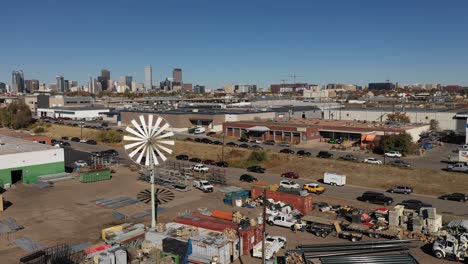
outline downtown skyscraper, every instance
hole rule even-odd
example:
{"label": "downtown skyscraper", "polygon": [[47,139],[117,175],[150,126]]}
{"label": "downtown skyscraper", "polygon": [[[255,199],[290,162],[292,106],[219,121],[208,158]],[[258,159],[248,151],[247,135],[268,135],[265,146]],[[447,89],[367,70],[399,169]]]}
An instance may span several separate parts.
{"label": "downtown skyscraper", "polygon": [[10,92],[13,93],[25,93],[25,85],[24,74],[22,70],[18,71],[13,71],[12,74],[12,79]]}
{"label": "downtown skyscraper", "polygon": [[146,90],[148,90],[152,89],[152,69],[151,65],[149,65],[145,67],[145,83],[144,83]]}

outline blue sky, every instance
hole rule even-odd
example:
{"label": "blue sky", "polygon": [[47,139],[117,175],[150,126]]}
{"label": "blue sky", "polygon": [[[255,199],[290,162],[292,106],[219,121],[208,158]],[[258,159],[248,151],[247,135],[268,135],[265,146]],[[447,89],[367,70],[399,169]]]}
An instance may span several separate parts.
{"label": "blue sky", "polygon": [[146,1],[118,0],[84,0],[76,1],[54,0],[17,0],[0,2],[0,81],[10,83],[12,69],[24,69],[26,79],[38,79],[47,83],[54,82],[56,75],[63,74],[66,79],[77,80],[83,85],[91,76],[97,76],[102,68],[108,68],[114,81],[123,75],[131,75],[143,83],[145,65],[153,65],[153,83],[171,75],[172,67],[183,68],[184,81],[216,88],[228,83],[257,83],[262,87],[290,79],[292,74],[298,75],[297,81],[322,84],[336,82],[363,84],[387,80],[402,83],[426,83],[433,82],[468,85],[468,1],[398,0],[388,1],[368,0],[286,1],[240,0],[232,1],[212,0]]}

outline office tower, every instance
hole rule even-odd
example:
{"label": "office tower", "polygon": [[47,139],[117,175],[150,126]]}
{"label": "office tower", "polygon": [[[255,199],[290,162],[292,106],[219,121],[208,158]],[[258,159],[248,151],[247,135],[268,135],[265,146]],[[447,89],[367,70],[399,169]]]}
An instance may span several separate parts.
{"label": "office tower", "polygon": [[197,94],[204,94],[205,92],[205,86],[197,85],[196,84],[193,88],[193,92]]}
{"label": "office tower", "polygon": [[188,92],[192,92],[193,90],[192,84],[190,83],[184,83],[182,87],[183,91]]}
{"label": "office tower", "polygon": [[64,92],[69,92],[70,90],[70,81],[68,80],[64,80]]}
{"label": "office tower", "polygon": [[0,83],[0,93],[4,93],[8,91],[7,90],[6,88],[7,88],[5,83],[1,82]]}
{"label": "office tower", "polygon": [[152,69],[151,65],[149,65],[145,67],[145,87],[148,91],[148,89],[152,89]]}
{"label": "office tower", "polygon": [[13,71],[12,74],[12,80],[10,92],[13,93],[24,93],[25,91],[24,74],[22,70],[18,71]]}
{"label": "office tower", "polygon": [[57,92],[61,92],[61,93],[65,92],[65,86],[64,77],[62,76],[56,76],[56,88]]}
{"label": "office tower", "polygon": [[173,81],[177,83],[182,83],[182,69],[178,68],[174,68],[176,69],[173,69]]}
{"label": "office tower", "polygon": [[132,80],[131,86],[131,90],[132,92],[136,92],[138,88],[138,84],[136,80]]}
{"label": "office tower", "polygon": [[106,69],[102,69],[101,71],[101,75],[102,76],[98,77],[98,81],[100,82],[102,86],[102,90],[107,90],[108,86],[108,83],[110,79],[110,71]]}
{"label": "office tower", "polygon": [[128,86],[130,89],[132,86],[132,76],[122,76],[120,79],[119,84],[123,86]]}
{"label": "office tower", "polygon": [[39,80],[25,80],[25,90],[30,93],[34,92],[39,90]]}

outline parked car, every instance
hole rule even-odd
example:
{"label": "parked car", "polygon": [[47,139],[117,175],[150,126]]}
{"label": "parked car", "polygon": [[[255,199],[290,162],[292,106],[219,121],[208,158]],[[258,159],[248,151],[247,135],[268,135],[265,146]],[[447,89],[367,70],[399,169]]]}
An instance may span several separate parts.
{"label": "parked car", "polygon": [[213,160],[204,160],[202,163],[206,165],[216,165],[216,162]]}
{"label": "parked car", "polygon": [[300,187],[301,186],[297,183],[293,181],[289,180],[282,180],[279,185],[280,187],[288,189],[299,189]]}
{"label": "parked car", "polygon": [[229,164],[227,162],[223,161],[219,161],[214,164],[219,167],[225,167],[223,168],[229,167]]}
{"label": "parked car", "polygon": [[257,181],[257,178],[249,174],[242,174],[239,179],[239,181],[251,183],[252,182]]}
{"label": "parked car", "polygon": [[309,152],[304,150],[300,150],[296,152],[297,155],[304,156],[311,156],[311,152]]}
{"label": "parked car", "polygon": [[342,144],[344,140],[343,138],[339,138],[336,140],[336,144]]}
{"label": "parked car", "polygon": [[327,151],[320,151],[317,155],[316,157],[323,158],[332,158],[333,156],[334,155],[330,153]]}
{"label": "parked car", "polygon": [[388,157],[397,158],[401,158],[402,156],[402,154],[400,152],[396,151],[391,151],[384,154],[384,155]]}
{"label": "parked car", "polygon": [[257,144],[261,144],[262,142],[260,140],[256,139],[252,139],[251,141],[250,139],[250,143]]}
{"label": "parked car", "polygon": [[287,142],[283,141],[277,144],[279,146],[286,147],[290,147],[290,144]]}
{"label": "parked car", "polygon": [[186,141],[192,142],[195,140],[192,138],[188,137],[187,136]]}
{"label": "parked car", "polygon": [[447,170],[453,172],[463,172],[467,173],[468,171],[468,167],[467,163],[460,162],[455,164],[450,164],[447,166]]}
{"label": "parked car", "polygon": [[189,160],[189,156],[188,155],[180,154],[182,155],[177,155],[176,158],[178,160]]}
{"label": "parked car", "polygon": [[193,186],[196,188],[201,190],[206,193],[211,192],[213,192],[214,188],[209,181],[203,180],[196,180],[193,182]]}
{"label": "parked car", "polygon": [[119,153],[114,149],[111,149],[103,151],[104,154],[110,156],[115,156],[113,157],[119,156]]}
{"label": "parked car", "polygon": [[81,143],[85,143],[88,141],[85,139],[80,139],[79,142]]}
{"label": "parked car", "polygon": [[347,154],[338,158],[341,160],[350,161],[356,162],[357,160],[358,162],[358,157],[355,156],[351,154]]}
{"label": "parked car", "polygon": [[250,141],[246,138],[241,138],[237,141],[242,142],[248,142]]}
{"label": "parked car", "polygon": [[212,136],[216,135],[216,132],[211,131],[207,133],[206,132],[206,136]]}
{"label": "parked car", "polygon": [[265,168],[263,168],[260,166],[250,166],[252,167],[248,167],[247,170],[247,171],[252,172],[259,173],[263,173],[265,172]]}
{"label": "parked car", "polygon": [[201,142],[207,144],[212,144],[213,142],[213,141],[207,138],[203,138],[202,137]]}
{"label": "parked car", "polygon": [[409,194],[413,192],[413,188],[408,186],[394,186],[387,191],[391,193],[392,193]]}
{"label": "parked car", "polygon": [[289,171],[291,172],[286,172],[282,174],[281,173],[281,177],[289,178],[293,179],[297,179],[299,178],[299,174],[295,172]]}
{"label": "parked car", "polygon": [[71,147],[71,144],[67,142],[62,142],[61,145],[63,147]]}
{"label": "parked car", "polygon": [[77,160],[76,162],[75,160],[75,165],[80,167],[84,167],[88,165],[85,161],[81,160]]}
{"label": "parked car", "polygon": [[467,202],[468,200],[468,194],[460,193],[452,193],[450,194],[446,194],[439,197],[441,199],[445,200],[449,200],[463,202]]}
{"label": "parked car", "polygon": [[285,149],[281,149],[280,152],[281,153],[290,154],[294,154],[295,152],[293,150],[286,148]]}
{"label": "parked car", "polygon": [[201,162],[201,159],[194,157],[193,157],[189,159],[190,162],[199,163]]}
{"label": "parked car", "polygon": [[198,127],[194,130],[194,134],[201,134],[205,133],[206,129],[203,127]]}
{"label": "parked car", "polygon": [[237,146],[239,145],[234,142],[229,142],[225,145],[227,146],[234,147],[239,147]]}
{"label": "parked car", "polygon": [[86,143],[92,145],[97,145],[97,142],[94,140],[87,140]]}
{"label": "parked car", "polygon": [[393,160],[388,163],[392,166],[404,168],[410,168],[411,166],[411,164],[402,160]]}
{"label": "parked car", "polygon": [[62,140],[69,140],[69,137],[65,136],[61,137]]}
{"label": "parked car", "polygon": [[239,147],[242,148],[248,148],[251,147],[247,144],[240,144]]}
{"label": "parked car", "polygon": [[273,140],[267,140],[262,143],[265,145],[275,145],[275,141]]}
{"label": "parked car", "polygon": [[358,196],[358,200],[370,203],[376,204],[389,205],[393,203],[393,198],[386,196],[382,193],[378,192],[366,191],[359,197]]}
{"label": "parked car", "polygon": [[72,137],[71,140],[71,141],[76,142],[80,142],[80,138],[76,137]]}
{"label": "parked car", "polygon": [[374,164],[381,165],[383,164],[382,161],[372,157],[368,157],[370,158],[365,158],[364,161],[364,163]]}
{"label": "parked car", "polygon": [[303,189],[308,191],[309,193],[320,194],[324,193],[325,189],[322,185],[321,187],[318,183],[307,183],[303,185]]}
{"label": "parked car", "polygon": [[330,138],[328,142],[330,144],[335,144],[336,143],[336,139],[334,138]]}
{"label": "parked car", "polygon": [[198,164],[192,167],[193,172],[194,171],[197,172],[204,172],[204,173],[209,171],[209,169],[206,165],[202,164]]}
{"label": "parked car", "polygon": [[195,138],[194,141],[195,142],[201,143],[202,139],[200,138]]}
{"label": "parked car", "polygon": [[263,147],[262,147],[258,145],[252,145],[250,148],[254,150],[263,150]]}
{"label": "parked car", "polygon": [[224,144],[220,141],[216,141],[218,140],[212,142],[214,143],[211,144],[218,145],[222,145]]}
{"label": "parked car", "polygon": [[425,203],[419,200],[405,200],[400,203],[398,203],[398,205],[402,205],[406,207],[405,208],[419,211],[422,207],[432,207],[432,205],[430,204]]}

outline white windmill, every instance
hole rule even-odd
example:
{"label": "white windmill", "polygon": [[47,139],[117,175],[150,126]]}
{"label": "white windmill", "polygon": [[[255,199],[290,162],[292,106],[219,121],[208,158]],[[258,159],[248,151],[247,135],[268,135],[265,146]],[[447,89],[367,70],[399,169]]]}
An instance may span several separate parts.
{"label": "white windmill", "polygon": [[136,163],[149,169],[151,174],[150,183],[151,181],[151,193],[152,221],[151,226],[154,230],[156,226],[155,197],[155,186],[154,188],[155,178],[154,174],[155,166],[159,165],[167,160],[167,154],[172,154],[173,150],[166,146],[175,146],[174,134],[170,125],[166,120],[158,116],[155,123],[153,125],[153,115],[148,115],[147,122],[142,114],[139,118],[139,122],[134,119],[130,122],[134,127],[128,126],[124,130],[133,136],[126,135],[122,138],[125,141],[124,148],[130,158]]}

